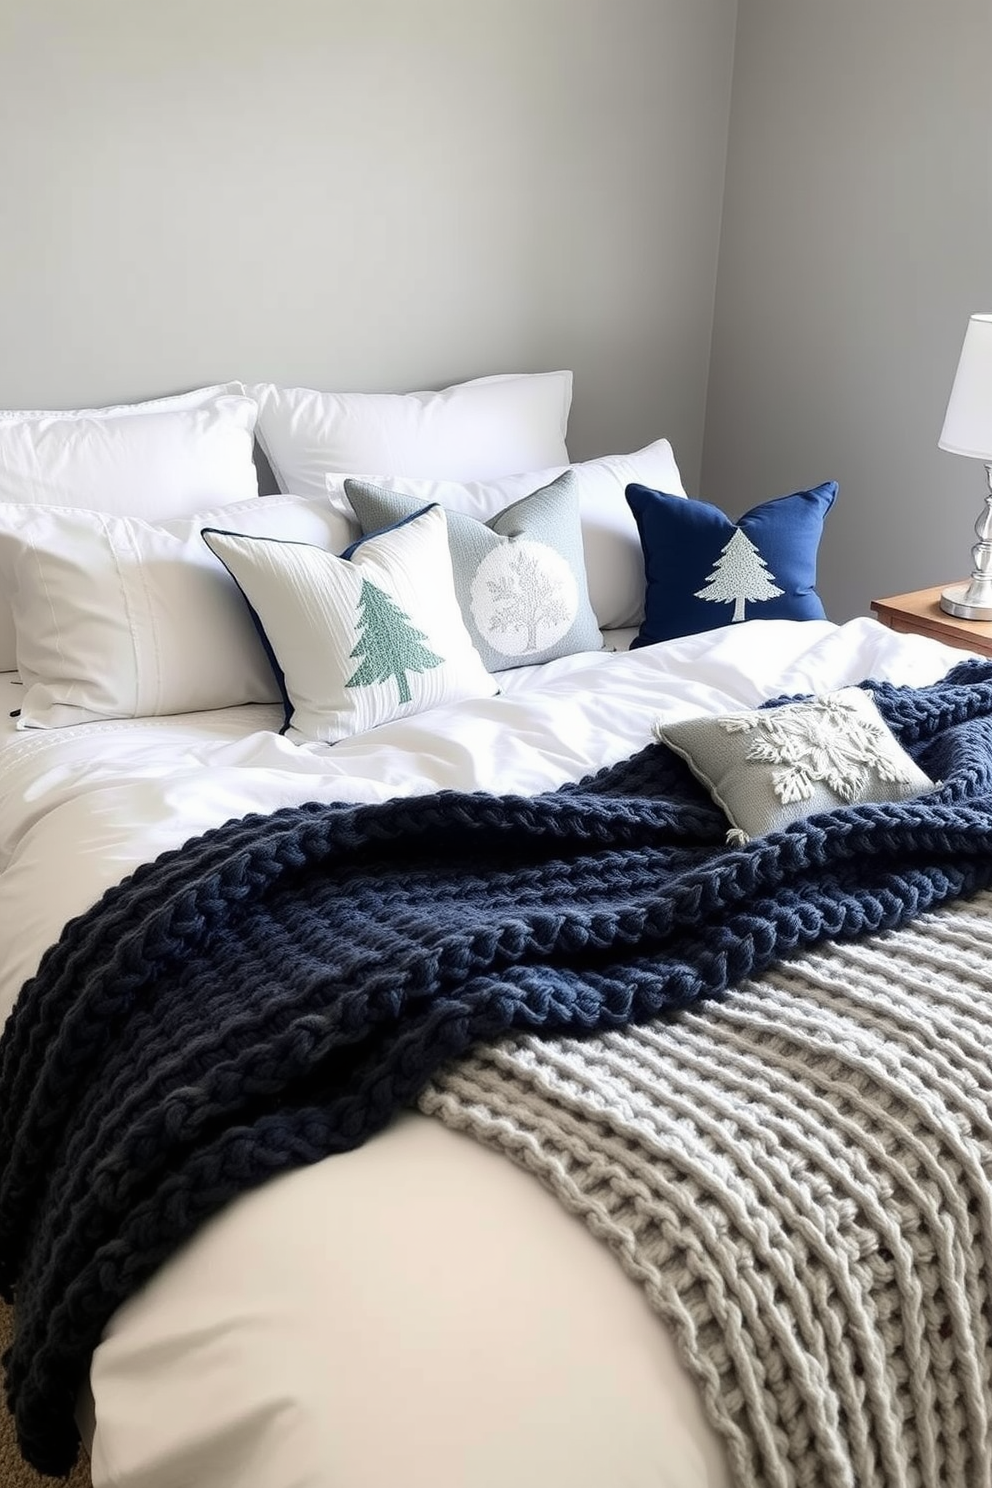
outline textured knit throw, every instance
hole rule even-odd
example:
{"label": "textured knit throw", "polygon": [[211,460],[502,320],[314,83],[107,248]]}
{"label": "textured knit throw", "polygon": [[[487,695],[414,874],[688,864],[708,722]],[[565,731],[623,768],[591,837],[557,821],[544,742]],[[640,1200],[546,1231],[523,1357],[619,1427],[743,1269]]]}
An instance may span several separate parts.
{"label": "textured knit throw", "polygon": [[438,1074],[419,1100],[421,1109],[491,1145],[537,1176],[611,1248],[669,1329],[724,1446],[733,1482],[751,1488],[897,1488],[988,1488],[992,1475],[992,892],[893,931],[800,954],[698,1011],[584,1040],[517,1035],[479,1048]]}
{"label": "textured knit throw", "polygon": [[[965,663],[928,690],[873,689],[884,717],[930,777],[945,782],[936,794],[898,805],[850,806],[731,851],[723,843],[725,822],[680,761],[659,744],[583,783],[532,799],[449,793],[369,807],[312,805],[231,823],[140,870],[67,928],[22,994],[0,1041],[0,1288],[16,1294],[17,1334],[7,1365],[7,1390],[25,1456],[46,1472],[65,1472],[77,1452],[74,1399],[106,1320],[176,1246],[231,1198],[278,1172],[355,1146],[418,1096],[445,1062],[505,1033],[587,1034],[647,1023],[711,998],[822,940],[845,940],[891,926],[992,882],[992,664]],[[746,1314],[748,1390],[760,1389],[764,1338],[781,1324],[756,1305]],[[912,1287],[897,1226],[880,1231],[878,1265],[895,1265],[902,1286]],[[815,1285],[802,1305],[809,1330],[834,1326]],[[843,1144],[845,1110],[830,1114],[824,1098],[824,1141]],[[951,1297],[946,1356],[967,1320],[964,1303]],[[940,1233],[962,1275],[972,1263],[960,1238]],[[804,1458],[798,1481],[832,1483],[832,1458],[818,1475]],[[876,1375],[864,1372],[856,1389],[874,1390]],[[705,1213],[696,1243],[706,1248]],[[891,1213],[905,1207],[896,1187]]]}

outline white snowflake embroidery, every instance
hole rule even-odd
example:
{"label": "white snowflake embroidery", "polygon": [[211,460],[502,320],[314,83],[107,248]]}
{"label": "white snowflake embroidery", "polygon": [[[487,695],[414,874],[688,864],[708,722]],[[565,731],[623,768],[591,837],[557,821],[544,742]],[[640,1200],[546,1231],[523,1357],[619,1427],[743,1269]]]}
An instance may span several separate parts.
{"label": "white snowflake embroidery", "polygon": [[844,802],[856,801],[868,787],[872,769],[883,782],[911,783],[912,778],[885,726],[861,715],[856,702],[834,697],[762,712],[737,715],[719,720],[726,732],[756,732],[745,756],[746,760],[780,767],[771,771],[772,786],[783,805],[810,799],[815,781],[824,783]]}

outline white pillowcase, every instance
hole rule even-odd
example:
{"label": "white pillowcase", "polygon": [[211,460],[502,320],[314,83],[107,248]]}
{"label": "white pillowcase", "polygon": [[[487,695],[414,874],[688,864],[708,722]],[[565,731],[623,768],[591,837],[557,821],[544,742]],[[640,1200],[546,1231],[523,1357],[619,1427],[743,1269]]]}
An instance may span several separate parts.
{"label": "white pillowcase", "polygon": [[242,596],[224,568],[203,543],[201,528],[223,523],[245,531],[334,546],[346,540],[346,527],[325,503],[289,496],[277,496],[214,508],[199,515],[164,524],[91,511],[0,503],[0,583],[10,592],[17,629],[17,661],[24,687],[19,727],[53,728],[101,719],[152,716],[280,700],[280,688]]}
{"label": "white pillowcase", "polygon": [[[637,482],[679,497],[686,496],[670,442],[662,438],[637,452],[507,476],[497,480],[464,482],[417,480],[399,476],[368,475],[356,478],[412,498],[424,505],[436,501],[447,509],[486,522],[510,504],[550,484],[568,468],[574,472],[579,502],[583,546],[590,601],[601,630],[637,626],[643,618],[645,585],[643,553],[636,522],[625,498],[626,485]],[[324,485],[333,508],[347,518],[355,517],[345,492],[345,475],[327,474]]]}
{"label": "white pillowcase", "polygon": [[204,540],[232,572],[264,631],[284,678],[289,736],[331,743],[401,717],[464,698],[492,696],[498,689],[471,642],[456,600],[443,510],[437,505],[359,541],[343,558],[304,543],[236,536],[229,532],[204,530]]}
{"label": "white pillowcase", "polygon": [[373,478],[390,475],[459,480],[499,477],[516,471],[568,463],[565,439],[572,394],[572,374],[568,371],[480,378],[436,392],[339,394],[257,383],[246,390],[258,403],[257,437],[282,491],[322,494],[327,472],[364,473]]}
{"label": "white pillowcase", "polygon": [[[257,478],[252,456],[257,406],[236,382],[143,403],[94,410],[50,411],[0,411],[0,501],[104,511],[151,520],[169,520],[257,496]],[[0,671],[15,666],[13,625],[6,596],[0,593]]]}

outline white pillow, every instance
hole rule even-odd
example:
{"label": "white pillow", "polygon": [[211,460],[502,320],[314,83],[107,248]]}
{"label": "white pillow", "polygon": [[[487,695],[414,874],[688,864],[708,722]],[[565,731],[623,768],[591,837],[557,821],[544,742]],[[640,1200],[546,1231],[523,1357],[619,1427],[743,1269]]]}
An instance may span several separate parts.
{"label": "white pillow", "polygon": [[[228,384],[149,402],[95,410],[49,411],[0,411],[0,501],[105,511],[152,520],[169,520],[257,496],[257,478],[252,456],[257,407],[239,384]],[[6,596],[0,593],[0,671],[15,666],[13,625]]]}
{"label": "white pillow", "polygon": [[322,494],[327,472],[464,480],[497,477],[518,471],[569,462],[565,440],[572,393],[572,372],[556,372],[484,378],[456,385],[439,392],[338,394],[262,383],[246,389],[259,405],[257,437],[282,491]]}
{"label": "white pillow", "polygon": [[437,504],[395,525],[358,541],[343,558],[304,543],[235,536],[228,532],[204,530],[204,540],[229,568],[255,613],[283,675],[290,736],[332,743],[389,721],[464,698],[492,696],[498,689],[472,644],[456,601],[444,512]]}
{"label": "white pillow", "polygon": [[256,702],[278,702],[282,696],[268,657],[236,585],[203,543],[200,528],[221,523],[245,532],[278,535],[330,546],[346,540],[346,527],[326,503],[278,495],[212,509],[197,516],[163,524],[78,509],[0,504],[0,583],[10,591],[17,630],[17,661],[24,687],[19,727],[52,728],[100,719],[163,715]]}
{"label": "white pillow", "polygon": [[[670,442],[662,438],[639,451],[485,481],[462,482],[417,480],[396,476],[365,475],[357,478],[425,504],[436,501],[447,509],[486,522],[510,504],[550,484],[568,468],[574,472],[579,503],[583,548],[590,601],[601,630],[637,626],[644,617],[645,584],[643,554],[636,521],[625,498],[626,485],[637,482],[682,498],[686,495]],[[345,475],[327,474],[324,484],[332,507],[346,517],[354,517],[345,490]]]}

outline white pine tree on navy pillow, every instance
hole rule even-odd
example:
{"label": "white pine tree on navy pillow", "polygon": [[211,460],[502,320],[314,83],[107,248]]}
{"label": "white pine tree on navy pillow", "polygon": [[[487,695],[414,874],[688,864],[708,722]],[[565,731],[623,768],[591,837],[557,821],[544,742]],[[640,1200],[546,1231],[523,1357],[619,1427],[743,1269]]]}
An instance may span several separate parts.
{"label": "white pine tree on navy pillow", "polygon": [[745,620],[745,603],[758,603],[780,596],[785,592],[774,583],[774,578],[758,550],[741,528],[735,527],[731,537],[722,550],[704,588],[695,592],[695,597],[714,602],[734,603],[731,623]]}

